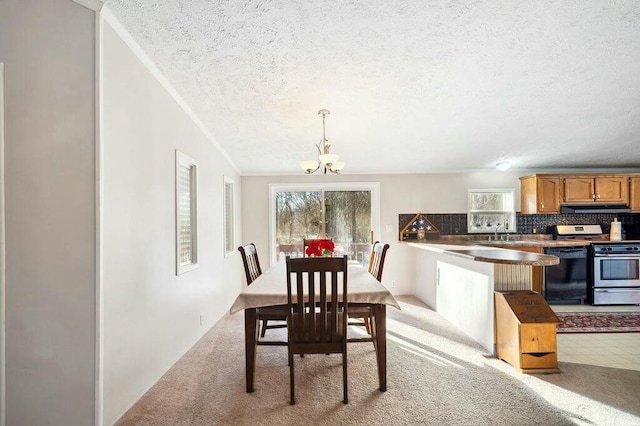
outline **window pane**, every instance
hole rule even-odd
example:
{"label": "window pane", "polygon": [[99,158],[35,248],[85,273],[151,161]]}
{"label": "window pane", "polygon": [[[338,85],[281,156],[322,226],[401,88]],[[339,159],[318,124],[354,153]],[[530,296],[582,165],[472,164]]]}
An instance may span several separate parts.
{"label": "window pane", "polygon": [[191,234],[192,222],[191,204],[192,170],[193,166],[180,164],[178,177],[179,199],[179,255],[180,266],[192,263],[192,232]]}
{"label": "window pane", "polygon": [[505,210],[505,199],[504,194],[496,193],[475,193],[471,195],[471,210],[473,211],[477,210],[488,211],[500,211]]}
{"label": "window pane", "polygon": [[235,243],[234,232],[234,190],[233,181],[225,177],[224,188],[224,212],[225,252],[228,254],[234,252]]}
{"label": "window pane", "polygon": [[176,150],[176,273],[178,274],[197,268],[197,163],[192,159]]}
{"label": "window pane", "polygon": [[334,191],[311,190],[307,191],[275,191],[276,221],[276,259],[281,259],[288,255],[293,257],[302,256],[302,239],[307,238],[331,238],[334,242],[336,247],[335,254],[347,254],[351,260],[357,260],[365,265],[368,261],[371,247],[372,213],[372,190]]}
{"label": "window pane", "polygon": [[277,259],[281,255],[302,256],[302,240],[305,238],[316,238],[324,236],[322,229],[322,193],[319,191],[288,191],[284,192],[276,192],[276,229]]}
{"label": "window pane", "polygon": [[349,260],[356,260],[364,264],[369,260],[371,245],[371,191],[325,191],[325,215],[327,235],[333,239],[337,252],[349,255]]}

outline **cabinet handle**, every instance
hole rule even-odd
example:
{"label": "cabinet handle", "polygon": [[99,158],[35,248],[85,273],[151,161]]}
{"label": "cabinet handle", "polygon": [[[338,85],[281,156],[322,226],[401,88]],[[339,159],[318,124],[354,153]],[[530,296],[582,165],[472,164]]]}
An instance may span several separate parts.
{"label": "cabinet handle", "polygon": [[600,193],[596,193],[596,198],[599,199],[600,199]]}
{"label": "cabinet handle", "polygon": [[541,201],[540,206],[541,210],[545,209],[544,208],[544,203],[542,202]]}
{"label": "cabinet handle", "polygon": [[596,200],[594,199],[596,199],[596,194],[592,194],[592,199]]}

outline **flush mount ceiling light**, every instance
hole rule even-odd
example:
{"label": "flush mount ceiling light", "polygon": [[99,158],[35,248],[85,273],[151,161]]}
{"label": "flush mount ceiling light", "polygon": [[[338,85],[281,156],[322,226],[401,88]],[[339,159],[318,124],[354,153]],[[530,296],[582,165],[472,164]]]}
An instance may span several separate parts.
{"label": "flush mount ceiling light", "polygon": [[509,161],[501,161],[496,164],[496,169],[500,171],[505,171],[509,169],[510,167],[511,166]]}
{"label": "flush mount ceiling light", "polygon": [[322,117],[322,139],[319,144],[316,145],[318,152],[318,160],[307,160],[300,162],[300,166],[302,167],[306,174],[311,174],[322,168],[324,173],[326,174],[327,170],[337,175],[346,163],[339,161],[338,162],[339,156],[335,154],[329,154],[330,146],[325,136],[325,119],[330,113],[330,111],[326,109],[321,109],[317,114]]}

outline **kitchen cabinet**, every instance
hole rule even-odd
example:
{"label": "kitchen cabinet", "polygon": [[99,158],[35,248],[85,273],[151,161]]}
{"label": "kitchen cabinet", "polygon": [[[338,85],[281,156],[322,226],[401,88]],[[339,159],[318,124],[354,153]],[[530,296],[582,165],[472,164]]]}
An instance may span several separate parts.
{"label": "kitchen cabinet", "polygon": [[563,202],[568,203],[584,203],[597,202],[620,203],[628,203],[628,177],[624,176],[571,176],[563,178]]}
{"label": "kitchen cabinet", "polygon": [[521,184],[521,214],[556,213],[560,213],[560,203],[562,191],[561,183],[561,177],[556,175],[533,175],[520,178]]}
{"label": "kitchen cabinet", "polygon": [[630,190],[629,199],[629,205],[633,212],[640,212],[640,176],[632,176],[629,180],[629,186]]}

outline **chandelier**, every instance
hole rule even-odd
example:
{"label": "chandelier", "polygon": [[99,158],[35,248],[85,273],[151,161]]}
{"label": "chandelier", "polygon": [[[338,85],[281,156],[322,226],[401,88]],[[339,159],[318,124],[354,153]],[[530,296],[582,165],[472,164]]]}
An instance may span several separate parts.
{"label": "chandelier", "polygon": [[339,156],[335,154],[330,154],[330,146],[325,136],[325,119],[330,113],[330,111],[326,109],[321,109],[317,114],[322,117],[322,139],[319,144],[316,145],[318,152],[318,160],[309,160],[301,161],[300,164],[306,174],[311,174],[322,168],[323,172],[326,174],[327,170],[335,174],[339,174],[340,170],[344,167],[345,163],[341,161],[338,161]]}

